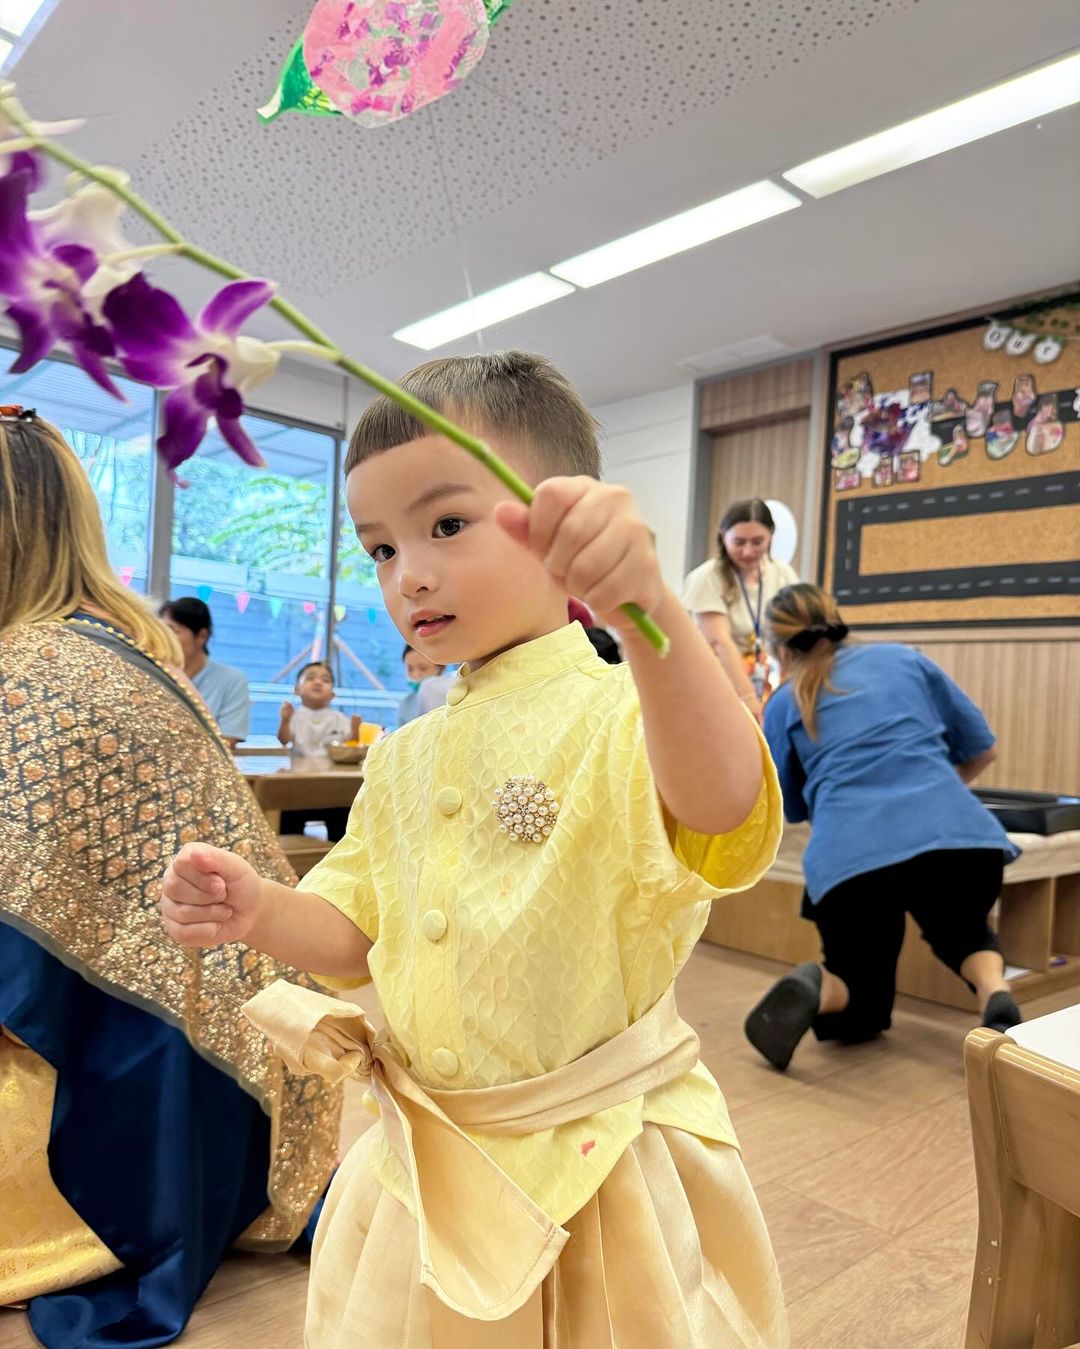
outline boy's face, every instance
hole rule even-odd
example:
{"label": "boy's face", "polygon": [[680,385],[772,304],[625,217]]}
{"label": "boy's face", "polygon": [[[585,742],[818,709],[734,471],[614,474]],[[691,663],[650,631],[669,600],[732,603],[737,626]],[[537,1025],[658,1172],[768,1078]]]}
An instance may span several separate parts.
{"label": "boy's face", "polygon": [[304,706],[313,709],[325,708],[333,700],[334,692],[332,677],[328,669],[321,666],[313,666],[302,674],[297,685],[297,692]]}
{"label": "boy's face", "polygon": [[[350,471],[345,489],[348,506],[362,545],[373,558],[386,606],[404,639],[438,666],[468,661],[473,668],[494,655],[567,624],[567,594],[535,555],[517,543],[495,522],[493,512],[498,502],[515,499],[493,474],[467,452],[441,436],[429,435],[374,455]],[[530,482],[536,473],[524,456],[505,449],[489,436],[493,448]]]}
{"label": "boy's face", "polygon": [[170,628],[177,638],[185,661],[190,661],[204,649],[209,634],[205,628],[197,634],[193,633],[191,629],[180,623],[170,616],[164,615],[162,621]]}
{"label": "boy's face", "polygon": [[438,664],[430,660],[420,652],[415,650],[411,650],[404,656],[404,663],[407,679],[418,683],[439,673],[441,668]]}

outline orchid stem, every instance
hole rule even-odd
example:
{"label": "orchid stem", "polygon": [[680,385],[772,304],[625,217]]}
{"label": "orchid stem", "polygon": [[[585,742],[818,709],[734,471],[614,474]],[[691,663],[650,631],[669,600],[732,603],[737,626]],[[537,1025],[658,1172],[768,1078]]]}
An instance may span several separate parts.
{"label": "orchid stem", "polygon": [[[337,367],[390,399],[428,428],[466,450],[493,473],[516,497],[529,506],[534,493],[526,482],[482,440],[474,436],[391,381],[340,351],[331,338],[283,297],[275,296],[268,306],[310,341],[303,343],[276,343],[278,350],[302,350]],[[86,180],[98,183],[128,206],[167,241],[168,248],[152,245],[126,253],[124,257],[147,257],[167,252],[182,256],[229,280],[249,280],[251,275],[186,240],[177,229],[127,185],[123,177],[107,169],[96,167],[46,137],[35,134],[34,126],[14,96],[0,96],[0,111],[23,133],[27,148],[34,148]],[[662,658],[669,652],[669,639],[637,604],[628,603],[620,606]]]}

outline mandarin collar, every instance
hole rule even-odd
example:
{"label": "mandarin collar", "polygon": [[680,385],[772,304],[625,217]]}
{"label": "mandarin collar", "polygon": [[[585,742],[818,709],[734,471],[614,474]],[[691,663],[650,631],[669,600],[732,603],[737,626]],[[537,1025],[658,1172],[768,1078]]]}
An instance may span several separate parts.
{"label": "mandarin collar", "polygon": [[467,663],[462,665],[447,694],[447,706],[451,711],[528,687],[547,680],[583,663],[590,663],[597,658],[593,646],[580,623],[574,621],[549,633],[517,646],[489,660],[480,669],[472,671]]}

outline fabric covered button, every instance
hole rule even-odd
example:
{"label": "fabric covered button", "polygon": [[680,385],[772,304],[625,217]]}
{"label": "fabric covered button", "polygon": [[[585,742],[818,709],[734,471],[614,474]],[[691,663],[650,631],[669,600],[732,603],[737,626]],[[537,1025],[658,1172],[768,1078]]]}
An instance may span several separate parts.
{"label": "fabric covered button", "polygon": [[463,799],[461,792],[453,787],[445,787],[438,792],[435,799],[436,808],[446,816],[452,815],[460,809]]}
{"label": "fabric covered button", "polygon": [[446,695],[446,702],[451,706],[455,706],[459,704],[466,698],[468,691],[467,685],[462,681],[451,686]]}
{"label": "fabric covered button", "polygon": [[445,935],[448,925],[446,914],[438,910],[433,909],[424,914],[421,925],[424,936],[432,943],[436,943]]}
{"label": "fabric covered button", "polygon": [[431,1057],[432,1066],[442,1077],[450,1077],[458,1072],[459,1062],[457,1055],[448,1048],[440,1047],[433,1051]]}

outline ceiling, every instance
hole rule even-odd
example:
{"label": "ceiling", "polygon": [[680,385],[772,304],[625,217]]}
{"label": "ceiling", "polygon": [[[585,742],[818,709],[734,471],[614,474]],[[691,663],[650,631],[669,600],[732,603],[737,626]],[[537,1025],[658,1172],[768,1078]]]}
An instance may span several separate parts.
{"label": "ceiling", "polygon": [[[401,123],[370,132],[348,122],[289,114],[265,127],[255,117],[311,7],[311,0],[260,0],[254,3],[61,0],[14,72],[23,101],[37,118],[84,117],[87,125],[69,139],[80,154],[130,170],[137,189],[192,239],[247,269],[280,281],[283,292],[358,358],[392,376],[425,358],[389,335],[404,324],[484,290],[964,95],[1080,45],[1080,5],[1068,0],[902,0],[517,0],[496,27],[482,64],[458,91]],[[673,386],[692,377],[680,361],[733,344],[791,352],[1069,282],[1080,273],[1080,109],[1073,108],[875,180],[502,324],[434,354],[515,345],[543,351],[561,363],[593,404]],[[155,272],[192,303],[207,290],[205,279],[171,260]],[[284,336],[274,318],[262,318],[252,331]]]}

